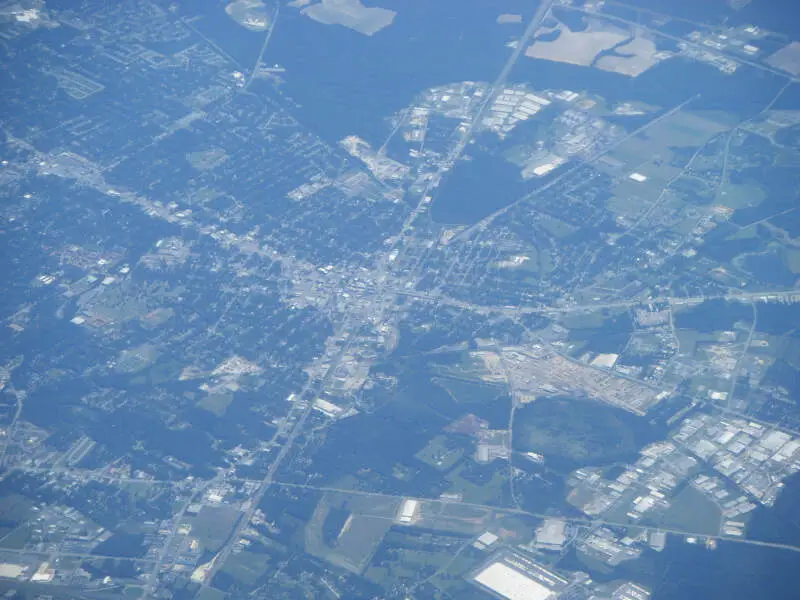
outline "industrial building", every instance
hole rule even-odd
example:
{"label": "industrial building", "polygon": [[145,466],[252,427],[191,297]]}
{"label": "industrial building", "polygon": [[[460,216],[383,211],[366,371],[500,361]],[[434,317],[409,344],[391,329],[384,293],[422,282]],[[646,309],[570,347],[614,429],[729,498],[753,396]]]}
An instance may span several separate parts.
{"label": "industrial building", "polygon": [[504,598],[511,600],[547,600],[553,596],[553,592],[539,582],[502,562],[494,562],[480,572],[473,580]]}
{"label": "industrial building", "polygon": [[480,550],[486,550],[496,543],[500,538],[496,535],[487,531],[477,538],[472,546]]}
{"label": "industrial building", "polygon": [[568,580],[552,572],[520,553],[503,549],[497,553],[474,574],[472,581],[483,588],[501,598],[512,600],[555,600],[559,592],[568,585]]}
{"label": "industrial building", "polygon": [[419,513],[419,501],[415,499],[405,499],[400,506],[398,513],[397,520],[399,524],[409,525],[416,521]]}
{"label": "industrial building", "polygon": [[536,531],[535,538],[537,547],[550,550],[560,551],[567,540],[567,533],[566,535],[567,523],[562,519],[546,519]]}

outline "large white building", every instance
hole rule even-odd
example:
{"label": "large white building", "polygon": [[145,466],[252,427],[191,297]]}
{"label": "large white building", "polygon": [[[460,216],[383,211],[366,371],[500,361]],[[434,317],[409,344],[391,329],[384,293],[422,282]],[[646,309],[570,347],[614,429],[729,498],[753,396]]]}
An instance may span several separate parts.
{"label": "large white building", "polygon": [[502,562],[498,561],[490,564],[482,570],[474,577],[474,581],[489,589],[498,595],[509,600],[546,600],[555,596],[549,588],[530,577]]}
{"label": "large white building", "polygon": [[411,524],[415,519],[419,510],[419,501],[414,499],[405,499],[401,505],[399,510],[397,519],[400,524]]}

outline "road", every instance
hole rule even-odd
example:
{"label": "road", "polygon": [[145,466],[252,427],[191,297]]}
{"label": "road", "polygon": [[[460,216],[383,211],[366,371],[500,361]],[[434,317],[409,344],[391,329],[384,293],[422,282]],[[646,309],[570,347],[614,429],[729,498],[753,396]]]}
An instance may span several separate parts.
{"label": "road", "polygon": [[[536,512],[512,507],[506,507],[467,502],[457,502],[435,498],[414,498],[424,504],[452,505],[480,509],[493,513],[523,515],[541,519],[558,518],[575,525],[581,525],[593,527],[603,525],[630,528],[630,523],[576,516],[567,516]],[[734,536],[714,535],[683,529],[667,527],[657,527],[646,525],[636,525],[637,529],[652,532],[663,532],[677,535],[703,538],[790,551],[800,553],[800,546]],[[310,490],[327,493],[337,493],[386,499],[399,499],[408,497],[395,494],[304,484],[272,481],[271,485],[282,488]],[[120,557],[82,553],[57,552],[58,556],[83,558],[114,559]],[[53,554],[50,552],[38,552],[34,550],[0,547],[0,552],[26,554]],[[154,571],[161,566],[160,559],[134,558],[130,561],[149,564],[155,562]]]}
{"label": "road", "polygon": [[[529,511],[523,509],[466,502],[456,502],[445,500],[429,498],[415,498],[422,503],[449,504],[487,510],[497,513],[514,514],[524,515],[542,519],[551,518],[558,518],[573,524],[593,526],[602,525],[624,527],[631,527],[631,522],[619,522],[585,517],[556,515]],[[800,546],[765,541],[733,536],[710,535],[689,530],[665,527],[657,527],[637,524],[635,528],[651,532],[659,531],[678,535],[699,537],[786,550],[800,553]],[[409,498],[401,495],[310,485],[278,482],[274,485],[281,487],[365,496],[380,498]]]}
{"label": "road", "polygon": [[695,305],[712,300],[734,301],[747,303],[769,297],[769,301],[781,300],[788,301],[800,300],[800,290],[749,292],[695,296],[654,296],[647,299],[630,299],[614,301],[570,304],[562,306],[504,306],[475,304],[452,298],[440,292],[418,292],[406,290],[395,290],[396,294],[424,301],[429,301],[456,307],[482,314],[501,314],[512,316],[527,314],[542,314],[549,315],[585,312],[607,309],[624,309],[649,303],[651,304],[664,303],[676,306],[684,305],[688,306]]}
{"label": "road", "polygon": [[13,392],[16,400],[16,407],[14,415],[7,429],[2,449],[0,453],[0,469],[4,466],[8,448],[12,441],[22,412],[25,395],[24,391],[9,389],[8,392]]}
{"label": "road", "polygon": [[651,127],[677,113],[700,96],[695,95],[651,120],[642,126],[628,133],[611,145],[596,152],[589,157],[580,161],[537,189],[525,195],[508,205],[492,213],[454,236],[451,242],[465,240],[477,232],[484,231],[494,220],[520,204],[526,202],[551,188],[571,174],[586,165],[592,164],[628,140],[642,133]]}
{"label": "road", "polygon": [[[705,149],[710,141],[698,147],[687,162],[679,172],[668,181],[655,201],[627,228],[621,233],[618,239],[630,234],[634,230],[647,220],[654,210],[659,207],[674,183],[685,176],[695,161]],[[727,156],[727,148],[730,142],[730,135],[728,135],[728,140],[726,144],[726,158]]]}
{"label": "road", "polygon": [[191,19],[182,19],[181,22],[196,35],[202,39],[220,55],[224,57],[232,64],[236,66],[240,69],[243,69],[242,64],[194,26],[192,23],[201,17],[196,17]]}
{"label": "road", "polygon": [[[272,484],[275,474],[290,451],[313,409],[314,400],[306,400],[307,403],[301,414],[289,432],[276,457],[270,466],[264,478],[260,481],[258,489],[250,498],[250,505],[238,522],[225,545],[220,550],[207,574],[206,582],[210,583],[215,575],[224,564],[230,555],[243,532],[249,525],[264,496]],[[338,366],[341,359],[349,347],[347,343],[331,363],[321,381],[310,379],[298,395],[299,398],[304,398],[316,386],[324,386],[332,376]],[[279,430],[274,439],[281,435]]]}
{"label": "road", "polygon": [[243,87],[243,91],[247,91],[250,86],[255,79],[261,66],[266,49],[270,41],[279,16],[280,3],[276,3],[275,7],[268,30],[256,61],[247,80]]}
{"label": "road", "polygon": [[[435,498],[418,497],[419,502],[430,504],[451,505],[474,508],[498,514],[518,514],[542,519],[555,517],[560,518],[572,524],[593,527],[601,525],[624,527],[629,527],[630,523],[576,516],[567,516],[528,511],[518,507],[506,507],[463,501],[457,502]],[[407,498],[397,494],[315,485],[274,481],[274,475],[280,462],[277,458],[267,477],[261,481],[261,487],[257,493],[259,501],[269,487],[310,490],[325,493],[337,493],[386,499]],[[144,597],[150,596],[155,590],[158,573],[164,564],[165,555],[174,537],[188,506],[206,489],[221,476],[201,485],[184,504],[174,520],[172,531],[165,541],[156,559],[150,558],[130,559],[134,562],[152,564]],[[638,528],[651,532],[659,531],[684,536],[692,536],[763,547],[800,552],[800,546],[734,536],[715,535],[684,529],[643,525],[637,525]],[[244,529],[248,524],[259,504],[254,496],[252,506],[243,516],[225,547],[218,555],[208,578],[209,582],[227,557]],[[43,552],[27,549],[0,547],[0,552],[15,552],[21,554],[42,554],[81,558],[119,558],[115,556],[95,555],[90,553],[50,552]],[[299,422],[292,430],[297,436],[302,427]],[[228,482],[250,482],[251,480],[232,478]],[[290,444],[284,444],[283,457],[289,452]]]}
{"label": "road", "polygon": [[[374,320],[378,323],[400,294],[449,303],[487,312],[512,312],[516,314],[528,312],[554,313],[616,307],[627,307],[641,302],[627,301],[555,308],[543,307],[519,308],[479,307],[447,298],[441,295],[422,294],[395,289],[389,276],[390,256],[401,244],[426,206],[425,197],[461,157],[474,136],[485,113],[502,90],[511,71],[551,8],[553,0],[545,0],[540,6],[479,107],[466,130],[448,154],[439,171],[421,196],[417,207],[402,224],[399,232],[378,261],[376,290],[370,302],[370,309],[362,312],[369,315],[377,308],[379,316]],[[337,334],[342,342],[340,351],[335,355],[321,377],[310,379],[298,394],[306,404],[295,411],[296,419],[288,429],[280,430],[274,439],[282,442],[274,459],[250,500],[250,506],[242,515],[226,543],[218,554],[208,576],[208,582],[226,562],[268,490],[273,486],[301,488],[385,497],[397,497],[387,494],[284,483],[275,480],[276,474],[289,456],[313,409],[314,400],[325,390],[341,361],[359,339],[359,331],[366,322],[357,322],[356,315],[346,314],[338,328]],[[215,482],[215,478],[198,487],[176,515],[174,525],[153,564],[145,595],[155,592],[159,572],[164,565],[167,552],[188,506],[206,489]],[[277,9],[255,64],[245,84],[246,89],[257,75],[278,16]],[[619,144],[683,108],[692,98],[624,137]],[[461,505],[541,517],[546,516],[518,509],[507,509],[478,504],[460,503]],[[724,538],[739,542],[785,548],[796,551],[800,548],[751,540]],[[574,523],[620,525],[622,524],[576,517],[567,519]],[[526,196],[479,224],[482,229],[506,210],[530,197]],[[682,302],[699,302],[708,298],[697,299],[653,299],[653,301]],[[584,162],[592,162],[611,150],[613,146]],[[688,535],[696,535],[692,532],[666,529],[667,532]],[[554,181],[533,193],[540,193],[555,183]],[[427,502],[444,502],[434,499]],[[737,299],[747,296],[742,294]]]}
{"label": "road", "polygon": [[757,326],[758,316],[757,303],[752,303],[753,320],[749,329],[748,334],[731,374],[731,381],[727,392],[726,403],[725,407],[728,412],[733,408],[733,400],[738,381],[738,376],[742,368],[753,339]]}
{"label": "road", "polygon": [[462,154],[468,143],[472,140],[476,129],[480,124],[486,111],[502,91],[509,74],[540,26],[552,7],[554,0],[542,0],[542,1],[510,56],[490,88],[489,92],[479,107],[477,112],[459,141],[448,155],[448,159],[444,162],[445,168],[455,164]]}
{"label": "road", "polygon": [[[395,303],[397,294],[389,284],[389,274],[390,256],[397,250],[416,219],[422,212],[426,204],[425,198],[441,177],[449,169],[448,164],[455,164],[474,135],[476,125],[489,105],[502,89],[508,75],[527,44],[552,6],[553,0],[546,0],[541,4],[514,51],[508,59],[470,125],[451,152],[436,176],[421,195],[417,206],[403,223],[393,242],[377,262],[377,289],[371,300],[369,309],[363,314],[371,314],[376,307],[381,312],[375,321],[380,322],[388,306],[387,300],[392,300],[391,305]],[[306,400],[307,404],[272,463],[251,500],[250,508],[244,513],[227,542],[219,552],[206,580],[211,581],[230,555],[243,531],[249,524],[262,499],[272,484],[275,474],[285,460],[301,432],[313,408],[314,401],[326,387],[343,357],[347,354],[356,340],[359,326],[351,323],[353,315],[346,315],[343,323],[339,329],[345,339],[341,349],[319,380],[310,380],[299,394],[299,398],[305,398],[312,389],[316,389],[315,398]],[[268,42],[268,36],[261,53]]]}
{"label": "road", "polygon": [[207,489],[213,484],[222,480],[222,473],[218,473],[216,477],[203,483],[197,488],[184,503],[174,518],[173,524],[170,533],[167,535],[150,572],[147,581],[142,597],[147,599],[157,590],[158,574],[165,560],[166,554],[176,535],[182,521],[189,506]]}
{"label": "road", "polygon": [[473,139],[479,125],[487,110],[502,91],[509,74],[552,7],[554,0],[542,0],[536,12],[495,80],[489,88],[488,92],[456,144],[448,153],[446,158],[442,160],[436,174],[430,180],[426,186],[418,204],[414,211],[410,214],[398,237],[404,236],[411,224],[425,209],[426,204],[425,197],[433,194],[433,190],[438,187],[442,179],[452,168],[462,156],[467,146]]}
{"label": "road", "polygon": [[[659,37],[677,42],[681,42],[695,49],[708,52],[710,48],[701,44],[688,39],[672,35],[664,32],[618,16],[600,12],[600,18],[615,21]],[[715,53],[728,59],[740,65],[744,65],[785,78],[791,82],[795,82],[799,79],[781,70],[759,62],[748,60],[742,57],[731,54],[723,50],[714,50]],[[560,8],[584,14],[595,18],[599,17],[597,12],[583,9],[577,6],[564,5]],[[662,16],[670,16],[617,2],[612,3],[638,11],[648,12]]]}

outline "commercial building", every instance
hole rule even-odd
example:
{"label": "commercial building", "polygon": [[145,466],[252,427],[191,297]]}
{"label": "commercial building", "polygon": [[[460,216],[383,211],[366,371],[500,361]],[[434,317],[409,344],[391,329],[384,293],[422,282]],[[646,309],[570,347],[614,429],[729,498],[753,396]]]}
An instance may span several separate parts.
{"label": "commercial building", "polygon": [[471,578],[473,582],[500,598],[511,600],[554,600],[558,595],[568,584],[568,580],[544,567],[527,555],[505,548],[493,555],[484,565],[477,569],[475,573]]}
{"label": "commercial building", "polygon": [[416,519],[419,509],[419,501],[414,499],[405,499],[401,505],[398,514],[397,521],[401,524],[412,524]]}
{"label": "commercial building", "polygon": [[25,565],[10,563],[0,563],[0,578],[17,579],[22,579],[26,572],[27,568]]}
{"label": "commercial building", "polygon": [[498,541],[499,537],[492,533],[487,531],[477,538],[477,540],[473,543],[473,547],[482,550],[486,550]]}
{"label": "commercial building", "polygon": [[561,519],[546,519],[543,523],[536,531],[536,545],[541,548],[551,550],[560,551],[567,539],[566,530],[566,522]]}
{"label": "commercial building", "polygon": [[502,562],[498,561],[487,566],[474,577],[474,581],[500,596],[512,600],[546,600],[554,595],[549,588],[530,577]]}

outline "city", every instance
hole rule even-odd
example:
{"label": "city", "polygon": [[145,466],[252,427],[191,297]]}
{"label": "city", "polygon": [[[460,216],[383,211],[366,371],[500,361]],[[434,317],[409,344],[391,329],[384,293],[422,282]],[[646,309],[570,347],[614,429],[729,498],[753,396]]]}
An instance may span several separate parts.
{"label": "city", "polygon": [[[798,173],[797,42],[761,23],[708,23],[610,2],[540,2],[517,13],[482,6],[479,22],[433,11],[429,29],[389,2],[200,2],[196,6],[150,0],[121,3],[16,0],[0,3],[0,37],[6,58],[0,161],[5,276],[3,352],[0,363],[0,590],[9,597],[52,598],[507,598],[643,600],[668,596],[665,573],[738,552],[774,552],[790,562],[800,550],[790,515],[800,465],[799,234]],[[379,67],[411,90],[382,90],[369,66],[352,67],[353,83],[322,84],[324,51],[296,42],[310,36],[385,58],[412,43],[435,44],[451,19],[488,66],[438,50],[447,66],[421,77],[427,54]],[[335,100],[359,86],[363,106]],[[669,73],[703,73],[672,86]],[[748,90],[751,98],[726,101],[731,89]]]}

